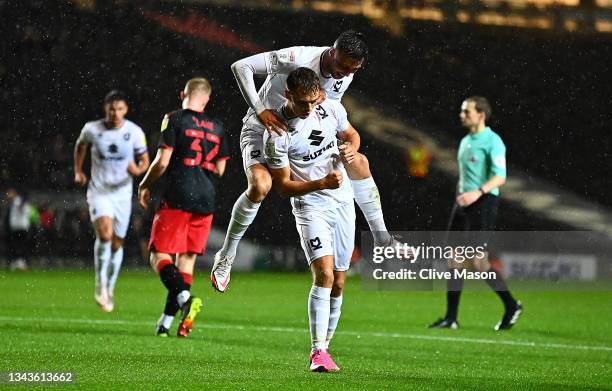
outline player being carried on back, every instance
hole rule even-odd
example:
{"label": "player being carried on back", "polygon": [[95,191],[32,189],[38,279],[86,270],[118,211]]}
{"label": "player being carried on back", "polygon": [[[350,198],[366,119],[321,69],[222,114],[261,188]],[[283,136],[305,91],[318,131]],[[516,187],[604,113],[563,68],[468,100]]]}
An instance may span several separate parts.
{"label": "player being carried on back", "polygon": [[318,104],[320,84],[317,74],[308,68],[302,67],[291,72],[287,79],[286,103],[275,112],[288,123],[288,130],[281,135],[264,133],[265,158],[277,189],[282,196],[290,196],[301,244],[313,274],[313,284],[309,292],[308,306],[311,340],[310,370],[318,372],[334,372],[339,370],[328,351],[328,347],[337,326],[340,317],[345,274],[349,267],[355,239],[355,214],[352,188],[345,168],[354,164],[360,144],[360,136],[348,121],[345,109],[338,100],[326,100]]}
{"label": "player being carried on back", "polygon": [[[212,269],[211,278],[214,288],[223,293],[229,284],[231,267],[236,254],[239,241],[255,218],[261,204],[272,186],[272,179],[263,155],[263,134],[267,132],[283,133],[289,124],[276,111],[286,100],[284,95],[288,73],[300,67],[309,68],[316,74],[321,88],[316,102],[321,102],[325,98],[339,102],[353,78],[353,74],[361,68],[369,50],[361,34],[351,30],[341,33],[332,47],[293,47],[259,54],[242,59],[231,66],[243,96],[250,107],[243,121],[240,142],[243,160],[243,166],[248,182],[248,188],[235,202],[223,246],[215,255],[215,262]],[[347,170],[355,200],[364,214],[374,238],[375,246],[390,246],[396,243],[386,230],[378,189],[372,177],[367,159],[363,154],[355,153],[354,160]],[[257,93],[253,75],[267,75],[266,81]]]}
{"label": "player being carried on back", "polygon": [[139,201],[142,207],[147,208],[151,197],[150,188],[165,172],[168,182],[161,205],[154,218],[149,245],[152,266],[159,274],[161,281],[168,290],[166,305],[157,325],[157,335],[167,336],[173,320],[180,307],[182,311],[181,320],[177,333],[179,337],[187,337],[202,303],[201,299],[191,296],[190,291],[196,256],[204,253],[215,209],[215,178],[224,175],[226,161],[229,157],[223,124],[203,111],[211,95],[211,86],[205,78],[195,78],[188,81],[182,94],[183,108],[165,116],[161,126],[161,135],[157,155],[139,186]]}

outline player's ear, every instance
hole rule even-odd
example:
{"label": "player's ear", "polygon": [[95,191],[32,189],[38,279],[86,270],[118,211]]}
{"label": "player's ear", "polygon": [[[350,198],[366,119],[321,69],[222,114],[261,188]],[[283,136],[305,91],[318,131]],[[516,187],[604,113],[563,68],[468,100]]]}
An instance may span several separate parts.
{"label": "player's ear", "polygon": [[180,91],[180,92],[179,96],[181,101],[185,99],[186,95],[184,91]]}
{"label": "player's ear", "polygon": [[284,92],[284,97],[289,100],[290,100],[290,95],[288,90],[286,88]]}

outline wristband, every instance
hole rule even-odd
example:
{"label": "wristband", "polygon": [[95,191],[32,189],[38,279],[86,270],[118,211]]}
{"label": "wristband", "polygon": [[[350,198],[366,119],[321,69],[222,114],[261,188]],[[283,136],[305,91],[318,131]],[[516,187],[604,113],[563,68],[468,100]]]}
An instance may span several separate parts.
{"label": "wristband", "polygon": [[487,194],[486,193],[483,188],[482,186],[477,189],[483,194],[481,195],[483,195]]}

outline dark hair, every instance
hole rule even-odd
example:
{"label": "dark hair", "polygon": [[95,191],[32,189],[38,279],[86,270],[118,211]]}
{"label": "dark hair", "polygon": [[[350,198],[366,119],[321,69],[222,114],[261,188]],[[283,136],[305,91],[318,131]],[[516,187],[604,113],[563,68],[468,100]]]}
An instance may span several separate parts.
{"label": "dark hair", "polygon": [[341,33],[336,40],[333,46],[352,58],[358,60],[362,60],[366,58],[368,54],[368,48],[366,43],[364,39],[364,35],[360,33],[353,30],[348,30]]}
{"label": "dark hair", "polygon": [[125,93],[119,90],[110,90],[112,91],[108,92],[104,98],[103,102],[106,106],[106,104],[110,104],[116,101],[123,101],[127,104],[128,103],[127,96]]}
{"label": "dark hair", "polygon": [[295,91],[298,89],[306,93],[313,93],[318,91],[320,87],[320,83],[319,79],[317,75],[314,71],[309,68],[304,67],[300,67],[290,72],[287,78],[287,89],[291,92]]}
{"label": "dark hair", "polygon": [[466,98],[465,101],[470,101],[475,103],[475,107],[476,111],[480,113],[483,112],[485,113],[485,120],[487,120],[491,117],[492,113],[491,105],[487,99],[487,98],[480,96],[473,96]]}

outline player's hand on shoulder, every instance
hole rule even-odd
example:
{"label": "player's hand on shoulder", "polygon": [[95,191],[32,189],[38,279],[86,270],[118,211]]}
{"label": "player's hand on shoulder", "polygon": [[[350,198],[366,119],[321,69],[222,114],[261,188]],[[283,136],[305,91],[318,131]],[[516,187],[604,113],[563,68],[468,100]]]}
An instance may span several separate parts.
{"label": "player's hand on shoulder", "polygon": [[272,110],[267,109],[258,114],[258,119],[269,132],[274,132],[278,134],[278,135],[282,135],[287,128],[287,123],[282,119]]}
{"label": "player's hand on shoulder", "polygon": [[74,181],[76,184],[80,186],[84,186],[87,182],[88,179],[86,175],[82,172],[79,172],[75,173]]}
{"label": "player's hand on shoulder", "polygon": [[323,185],[325,189],[336,189],[340,187],[342,185],[343,177],[341,172],[336,170],[332,170],[327,176],[323,178]]}
{"label": "player's hand on shoulder", "polygon": [[350,164],[355,160],[356,156],[356,152],[354,147],[351,143],[347,142],[345,142],[338,147],[340,152],[340,155],[344,164]]}
{"label": "player's hand on shoulder", "polygon": [[140,206],[146,210],[148,207],[149,203],[151,199],[151,193],[149,189],[139,187],[138,192],[138,199]]}

